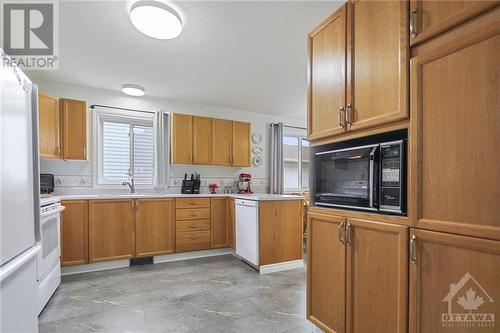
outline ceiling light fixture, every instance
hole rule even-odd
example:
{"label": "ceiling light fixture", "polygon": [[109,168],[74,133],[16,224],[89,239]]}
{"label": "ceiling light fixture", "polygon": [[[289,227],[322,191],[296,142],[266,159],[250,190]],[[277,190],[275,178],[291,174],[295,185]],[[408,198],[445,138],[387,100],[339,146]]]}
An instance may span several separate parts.
{"label": "ceiling light fixture", "polygon": [[150,1],[142,0],[136,2],[131,6],[130,13],[130,19],[135,28],[146,35],[158,39],[172,39],[178,37],[182,31],[182,23],[181,14],[172,7],[160,1]]}
{"label": "ceiling light fixture", "polygon": [[138,97],[138,96],[142,96],[145,94],[145,90],[144,87],[134,84],[123,84],[122,87],[121,91],[125,94]]}

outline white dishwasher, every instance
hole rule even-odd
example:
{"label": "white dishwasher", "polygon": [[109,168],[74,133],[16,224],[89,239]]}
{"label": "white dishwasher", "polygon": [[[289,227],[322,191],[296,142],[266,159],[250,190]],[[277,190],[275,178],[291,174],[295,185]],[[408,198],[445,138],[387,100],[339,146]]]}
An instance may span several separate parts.
{"label": "white dishwasher", "polygon": [[236,254],[244,260],[258,268],[259,264],[259,202],[254,200],[240,199],[235,199],[236,217]]}

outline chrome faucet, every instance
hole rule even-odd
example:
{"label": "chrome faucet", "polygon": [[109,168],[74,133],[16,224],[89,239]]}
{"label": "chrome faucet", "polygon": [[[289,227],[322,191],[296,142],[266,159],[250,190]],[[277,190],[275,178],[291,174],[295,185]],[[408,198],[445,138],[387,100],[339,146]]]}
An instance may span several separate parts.
{"label": "chrome faucet", "polygon": [[135,194],[135,190],[134,175],[132,170],[130,168],[128,172],[129,173],[127,173],[129,177],[129,181],[125,181],[121,184],[124,185],[128,185],[130,189],[131,193],[131,194]]}

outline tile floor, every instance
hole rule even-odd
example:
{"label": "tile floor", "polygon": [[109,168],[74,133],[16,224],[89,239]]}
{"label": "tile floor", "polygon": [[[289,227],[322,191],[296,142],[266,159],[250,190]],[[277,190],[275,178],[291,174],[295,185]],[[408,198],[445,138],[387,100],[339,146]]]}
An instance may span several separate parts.
{"label": "tile floor", "polygon": [[218,332],[264,333],[269,332],[294,332],[307,333],[320,331],[305,319],[305,271],[301,269],[265,275],[261,275],[232,255],[220,256],[151,265],[140,266],[74,275],[64,277],[61,285],[38,319],[40,333],[49,332],[201,332],[207,333]]}

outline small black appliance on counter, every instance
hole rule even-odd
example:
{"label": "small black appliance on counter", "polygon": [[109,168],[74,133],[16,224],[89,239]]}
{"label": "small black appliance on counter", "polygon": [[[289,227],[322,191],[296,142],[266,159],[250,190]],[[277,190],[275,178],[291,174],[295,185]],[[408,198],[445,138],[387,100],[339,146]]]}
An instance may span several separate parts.
{"label": "small black appliance on counter", "polygon": [[50,194],[55,191],[54,190],[54,175],[52,174],[42,174],[44,173],[40,174],[40,194]]}
{"label": "small black appliance on counter", "polygon": [[191,174],[191,178],[187,180],[187,175],[186,173],[182,182],[181,191],[182,194],[199,194],[200,192],[200,184],[201,186],[200,174],[196,173],[197,174]]}

